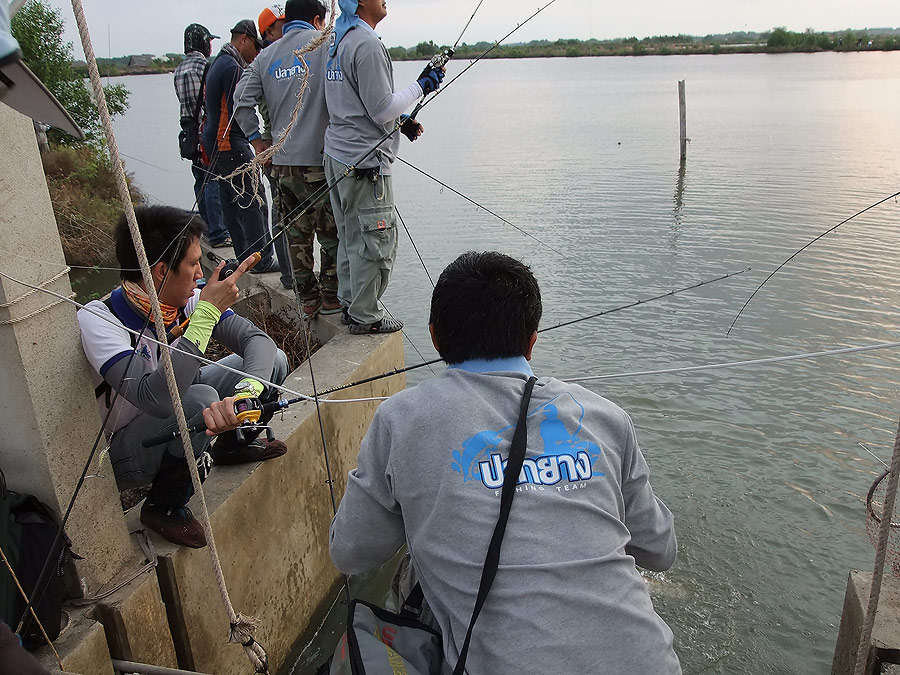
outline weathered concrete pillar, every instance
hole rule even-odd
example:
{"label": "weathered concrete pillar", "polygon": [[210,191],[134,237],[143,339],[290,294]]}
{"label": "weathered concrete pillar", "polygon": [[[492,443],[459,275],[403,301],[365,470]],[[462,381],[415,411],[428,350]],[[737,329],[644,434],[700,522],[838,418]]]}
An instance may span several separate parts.
{"label": "weathered concrete pillar", "polygon": [[[849,575],[840,627],[831,671],[832,675],[853,675],[872,581],[872,573],[852,570]],[[866,671],[867,675],[891,672],[885,669],[884,664],[897,662],[900,655],[900,582],[888,569],[884,578],[871,641],[871,646]]]}
{"label": "weathered concrete pillar", "polygon": [[[99,419],[73,307],[67,303],[53,305],[55,299],[39,291],[0,311],[0,465],[12,490],[32,493],[59,512],[65,511],[99,429]],[[66,267],[31,120],[0,103],[0,144],[3,148],[3,160],[0,164],[0,271],[37,286],[59,275]],[[111,466],[94,461],[89,477],[80,493],[67,528],[74,550],[85,558],[77,565],[90,593],[114,577],[136,558],[125,524]],[[30,290],[0,276],[0,305],[12,303]],[[63,274],[46,288],[67,296],[72,292],[67,274]]]}

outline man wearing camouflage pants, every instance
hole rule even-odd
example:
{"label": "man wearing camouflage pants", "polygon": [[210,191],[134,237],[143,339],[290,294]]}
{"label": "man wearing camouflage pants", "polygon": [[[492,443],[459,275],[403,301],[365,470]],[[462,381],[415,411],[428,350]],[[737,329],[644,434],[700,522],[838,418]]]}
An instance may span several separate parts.
{"label": "man wearing camouflage pants", "polygon": [[[324,95],[325,46],[304,55],[309,71],[308,88],[303,95],[303,103],[296,121],[282,148],[273,158],[272,175],[278,182],[282,214],[286,221],[294,270],[294,281],[304,313],[309,316],[339,312],[336,260],[338,244],[337,230],[330,202],[327,198],[318,202],[305,215],[300,215],[305,200],[325,184],[323,160],[324,136],[328,121]],[[265,101],[271,119],[272,137],[277,143],[289,124],[307,70],[295,52],[322,34],[326,10],[319,0],[289,0],[285,6],[283,36],[263,51],[246,71],[235,92],[235,118],[258,153],[269,147],[260,132],[254,107]],[[314,273],[314,235],[319,239],[321,264],[319,278]]]}

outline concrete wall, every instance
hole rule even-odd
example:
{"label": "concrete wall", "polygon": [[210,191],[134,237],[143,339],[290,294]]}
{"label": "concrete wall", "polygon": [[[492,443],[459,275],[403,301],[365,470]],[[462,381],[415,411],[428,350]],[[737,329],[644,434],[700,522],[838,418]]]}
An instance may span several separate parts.
{"label": "concrete wall", "polygon": [[[853,675],[871,585],[872,573],[852,570],[849,575],[840,628],[831,671],[832,675]],[[882,585],[866,671],[866,675],[889,672],[881,665],[889,663],[900,663],[900,582],[888,569]]]}
{"label": "concrete wall", "polygon": [[[0,327],[0,409],[3,413],[3,432],[0,436],[0,463],[11,489],[34,494],[60,513],[66,508],[98,432],[98,413],[85,359],[79,358],[82,352],[74,310],[69,304],[58,304],[27,319]],[[0,173],[0,271],[38,286],[65,271],[66,267],[31,120],[0,103],[0,138],[4,144]],[[111,469],[99,470],[99,454],[73,510],[67,529],[75,551],[85,558],[77,566],[91,593],[137,560],[125,526]],[[10,307],[0,309],[0,321],[14,320],[46,308],[56,300],[42,293],[35,293]],[[0,304],[11,303],[30,289],[0,277]],[[56,293],[67,295],[72,291],[66,274],[46,286]]]}

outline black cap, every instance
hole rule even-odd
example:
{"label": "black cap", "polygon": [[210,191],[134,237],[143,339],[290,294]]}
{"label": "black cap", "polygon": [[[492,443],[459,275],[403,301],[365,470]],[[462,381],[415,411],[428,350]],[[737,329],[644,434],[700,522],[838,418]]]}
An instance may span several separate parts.
{"label": "black cap", "polygon": [[196,23],[192,23],[185,28],[184,35],[184,48],[186,54],[192,51],[197,51],[202,53],[209,57],[210,53],[209,41],[212,39],[217,39],[221,36],[214,35],[203,25]]}
{"label": "black cap", "polygon": [[231,30],[231,34],[243,34],[253,39],[258,50],[262,50],[264,46],[260,39],[254,22],[250,19],[245,19],[238,22]]}

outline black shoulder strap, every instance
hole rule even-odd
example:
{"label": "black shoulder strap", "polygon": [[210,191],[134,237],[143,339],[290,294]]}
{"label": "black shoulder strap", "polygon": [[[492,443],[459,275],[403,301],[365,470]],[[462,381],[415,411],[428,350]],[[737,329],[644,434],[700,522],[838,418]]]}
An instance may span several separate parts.
{"label": "black shoulder strap", "polygon": [[493,583],[499,564],[500,551],[516,487],[525,457],[527,442],[527,416],[529,404],[536,378],[532,376],[526,385],[517,423],[512,440],[507,466],[504,473],[504,481],[501,494],[500,513],[489,545],[473,612],[459,658],[453,671],[453,675],[463,675],[473,628]]}
{"label": "black shoulder strap", "polygon": [[199,122],[199,113],[205,97],[205,84],[208,71],[210,67],[210,62],[208,58],[201,77],[201,84],[198,92],[198,96],[193,113],[192,118]]}

